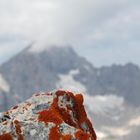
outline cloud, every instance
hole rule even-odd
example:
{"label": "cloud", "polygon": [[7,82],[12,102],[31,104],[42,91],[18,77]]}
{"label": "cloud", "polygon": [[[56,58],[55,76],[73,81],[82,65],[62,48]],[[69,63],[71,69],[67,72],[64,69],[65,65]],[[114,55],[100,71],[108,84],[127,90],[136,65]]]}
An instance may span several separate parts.
{"label": "cloud", "polygon": [[139,44],[139,34],[140,26],[139,22],[140,13],[139,6],[140,2],[137,0],[132,1],[130,0],[108,0],[104,1],[100,0],[72,0],[68,1],[64,0],[9,0],[0,0],[0,20],[1,18],[0,27],[0,34],[16,34],[17,38],[19,35],[21,39],[27,41],[35,42],[35,49],[53,44],[62,45],[72,45],[78,48],[86,48],[91,47],[93,51],[97,46],[98,48],[119,47],[117,48],[123,47],[130,46],[134,45],[134,47]]}
{"label": "cloud", "polygon": [[[112,118],[119,114],[122,111],[124,111],[124,105],[123,107],[124,101],[123,97],[121,97],[113,95],[106,95],[102,96],[98,95],[93,97],[89,95],[85,94],[84,95],[84,99],[85,99],[84,103],[88,108],[88,110],[95,113],[95,114],[99,114],[102,115],[100,114],[107,116],[111,116],[112,114]],[[94,103],[94,106],[91,106],[92,103]]]}
{"label": "cloud", "polygon": [[6,61],[10,58],[15,54],[19,52],[26,46],[30,43],[26,41],[21,39],[18,35],[18,37],[13,35],[12,33],[12,35],[8,34],[3,35],[5,34],[1,35],[0,36],[0,64]]}

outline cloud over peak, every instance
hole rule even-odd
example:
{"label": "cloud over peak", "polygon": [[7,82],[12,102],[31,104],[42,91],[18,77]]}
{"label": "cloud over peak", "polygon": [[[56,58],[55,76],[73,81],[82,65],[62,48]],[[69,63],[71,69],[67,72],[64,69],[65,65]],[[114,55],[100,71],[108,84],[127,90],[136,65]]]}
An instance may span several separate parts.
{"label": "cloud over peak", "polygon": [[79,47],[104,47],[120,47],[131,46],[138,47],[140,43],[138,38],[139,34],[140,26],[139,21],[140,23],[140,5],[139,7],[140,2],[137,0],[132,1],[130,0],[108,0],[104,1],[100,0],[73,0],[69,1],[63,0],[11,0],[10,2],[7,0],[0,0],[0,19],[1,17],[0,30],[1,36],[4,34],[16,34],[17,38],[19,36],[24,40],[31,42],[36,42],[36,48],[47,46],[52,44],[63,45],[71,45]]}

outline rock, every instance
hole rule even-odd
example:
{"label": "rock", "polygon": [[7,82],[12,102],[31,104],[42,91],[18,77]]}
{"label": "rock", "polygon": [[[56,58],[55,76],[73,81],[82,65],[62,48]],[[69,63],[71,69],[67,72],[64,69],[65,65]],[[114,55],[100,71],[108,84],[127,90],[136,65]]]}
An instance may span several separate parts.
{"label": "rock", "polygon": [[26,100],[25,102],[15,106],[6,112],[2,113],[0,113],[0,140],[96,140],[96,135],[90,121],[87,117],[83,104],[83,98],[81,94],[74,94],[68,91],[58,90],[59,91],[54,91],[47,93],[41,93],[33,95],[30,99]]}

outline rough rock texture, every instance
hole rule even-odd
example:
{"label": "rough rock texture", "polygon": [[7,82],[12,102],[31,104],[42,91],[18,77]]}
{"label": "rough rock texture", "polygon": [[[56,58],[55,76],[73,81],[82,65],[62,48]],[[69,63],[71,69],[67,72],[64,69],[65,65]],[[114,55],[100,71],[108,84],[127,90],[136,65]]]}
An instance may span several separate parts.
{"label": "rough rock texture", "polygon": [[83,98],[81,94],[77,94],[75,95],[72,93],[67,91],[57,90],[59,91],[54,91],[47,93],[41,93],[33,95],[32,97],[23,103],[16,106],[15,106],[6,112],[0,114],[0,140],[96,140],[96,135],[92,127],[91,123],[87,117],[83,104]]}

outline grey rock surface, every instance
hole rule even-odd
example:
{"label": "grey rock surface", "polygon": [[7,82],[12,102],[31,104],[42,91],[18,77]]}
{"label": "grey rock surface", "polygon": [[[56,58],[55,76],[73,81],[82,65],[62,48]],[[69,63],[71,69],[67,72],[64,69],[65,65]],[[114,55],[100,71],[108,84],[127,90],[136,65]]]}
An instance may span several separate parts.
{"label": "grey rock surface", "polygon": [[[91,124],[87,117],[83,106],[82,95],[75,95],[68,91],[57,90],[59,91],[54,91],[46,93],[41,93],[33,95],[32,97],[24,102],[13,107],[9,110],[0,114],[0,140],[55,140],[96,140],[96,136]],[[84,122],[84,126],[83,128],[83,124]]]}

